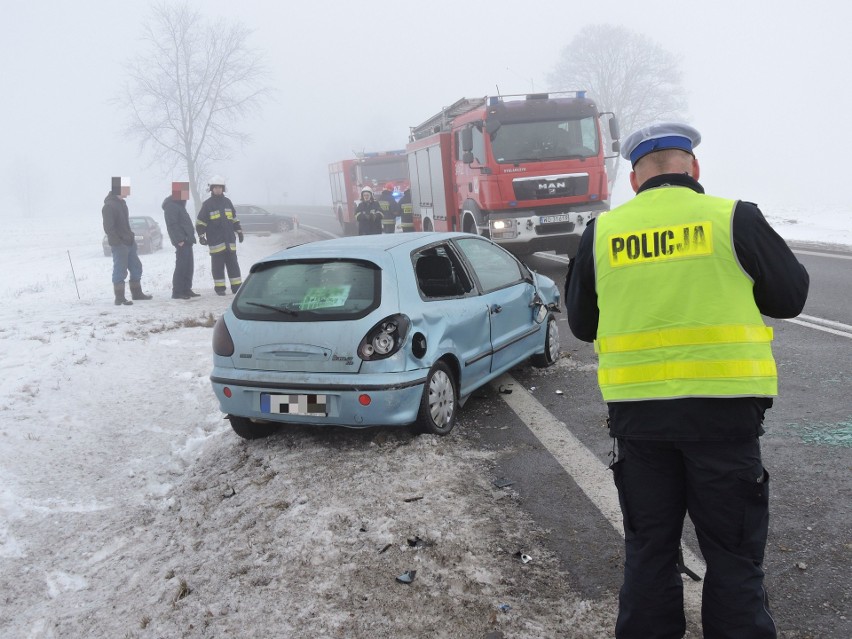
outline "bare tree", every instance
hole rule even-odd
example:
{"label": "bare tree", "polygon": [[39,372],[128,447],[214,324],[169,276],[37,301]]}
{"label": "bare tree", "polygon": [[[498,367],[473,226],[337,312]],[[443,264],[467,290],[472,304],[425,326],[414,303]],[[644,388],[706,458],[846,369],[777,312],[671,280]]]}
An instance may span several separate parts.
{"label": "bare tree", "polygon": [[202,202],[200,185],[206,178],[211,162],[228,159],[233,143],[246,143],[250,138],[238,128],[243,119],[257,109],[270,90],[262,84],[264,67],[261,55],[247,46],[250,31],[240,23],[208,20],[186,3],[172,4],[163,2],[153,7],[151,17],[143,26],[143,42],[147,45],[141,54],[127,63],[127,81],[117,101],[129,111],[127,133],[139,139],[141,149],[148,149],[167,171],[185,169],[197,210]]}
{"label": "bare tree", "polygon": [[[599,24],[584,27],[563,50],[554,70],[547,78],[554,89],[585,89],[596,99],[601,110],[614,112],[618,119],[621,131],[626,134],[655,121],[680,117],[687,106],[679,60],[649,38],[619,26]],[[620,165],[620,156],[614,162],[609,173],[610,189],[615,181]]]}

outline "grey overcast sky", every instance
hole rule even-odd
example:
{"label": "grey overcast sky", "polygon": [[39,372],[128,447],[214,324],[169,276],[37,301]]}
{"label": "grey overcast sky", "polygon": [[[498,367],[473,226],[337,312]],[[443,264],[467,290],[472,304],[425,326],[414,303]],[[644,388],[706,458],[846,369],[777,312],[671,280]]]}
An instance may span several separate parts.
{"label": "grey overcast sky", "polygon": [[[544,90],[561,50],[587,23],[613,23],[646,35],[680,59],[689,99],[689,119],[705,138],[697,150],[705,188],[716,195],[752,200],[763,206],[819,211],[820,206],[850,207],[846,154],[852,146],[852,37],[848,36],[852,5],[842,0],[715,0],[711,2],[624,0],[510,2],[503,0],[344,1],[197,0],[195,5],[211,17],[238,20],[254,30],[250,44],[265,53],[274,100],[245,125],[254,140],[212,170],[226,176],[233,201],[330,205],[327,164],[361,150],[403,149],[409,129],[459,98]],[[143,0],[1,1],[4,29],[0,44],[0,77],[5,95],[1,102],[4,214],[20,210],[24,182],[38,184],[31,192],[38,214],[98,215],[112,175],[128,175],[132,178],[131,213],[157,213],[173,179],[138,153],[137,141],[122,138],[123,113],[110,103],[122,81],[122,64],[140,48],[141,24],[149,16],[151,3]],[[615,192],[615,202],[630,196],[624,173]]]}

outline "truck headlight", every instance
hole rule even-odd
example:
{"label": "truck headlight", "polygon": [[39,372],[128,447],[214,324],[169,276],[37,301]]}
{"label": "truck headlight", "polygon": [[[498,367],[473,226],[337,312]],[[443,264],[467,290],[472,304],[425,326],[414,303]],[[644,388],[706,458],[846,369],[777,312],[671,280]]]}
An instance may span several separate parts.
{"label": "truck headlight", "polygon": [[490,232],[492,239],[512,239],[518,237],[517,222],[513,217],[508,219],[493,219],[489,221]]}

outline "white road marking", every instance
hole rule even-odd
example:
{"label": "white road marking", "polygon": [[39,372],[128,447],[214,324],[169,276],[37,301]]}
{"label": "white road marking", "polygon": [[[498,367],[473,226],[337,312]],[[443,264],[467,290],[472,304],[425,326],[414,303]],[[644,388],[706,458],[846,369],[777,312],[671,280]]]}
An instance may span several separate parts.
{"label": "white road marking", "polygon": [[[520,384],[507,373],[491,382],[494,388],[511,386],[513,393],[499,395],[523,422],[623,538],[623,524],[617,492],[608,467],[578,439],[572,433],[565,423],[559,421]],[[687,617],[693,624],[700,625],[701,595],[702,582],[695,582],[684,575],[684,606]],[[688,548],[683,547],[684,564],[704,579],[705,563]]]}
{"label": "white road marking", "polygon": [[801,314],[797,318],[787,319],[785,321],[848,338],[852,339],[852,325],[842,323],[813,316]]}
{"label": "white road marking", "polygon": [[852,259],[852,255],[833,253],[826,253],[806,250],[792,249],[794,254],[799,254],[832,258],[841,259]]}

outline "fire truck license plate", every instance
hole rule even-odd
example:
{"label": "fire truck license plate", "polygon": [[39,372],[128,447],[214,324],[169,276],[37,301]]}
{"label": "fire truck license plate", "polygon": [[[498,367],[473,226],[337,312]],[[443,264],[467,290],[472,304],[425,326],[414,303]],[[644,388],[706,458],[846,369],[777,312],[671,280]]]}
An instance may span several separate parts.
{"label": "fire truck license plate", "polygon": [[540,216],[539,220],[541,224],[545,224],[563,222],[569,222],[569,214],[562,213],[564,214],[549,215],[545,216]]}

